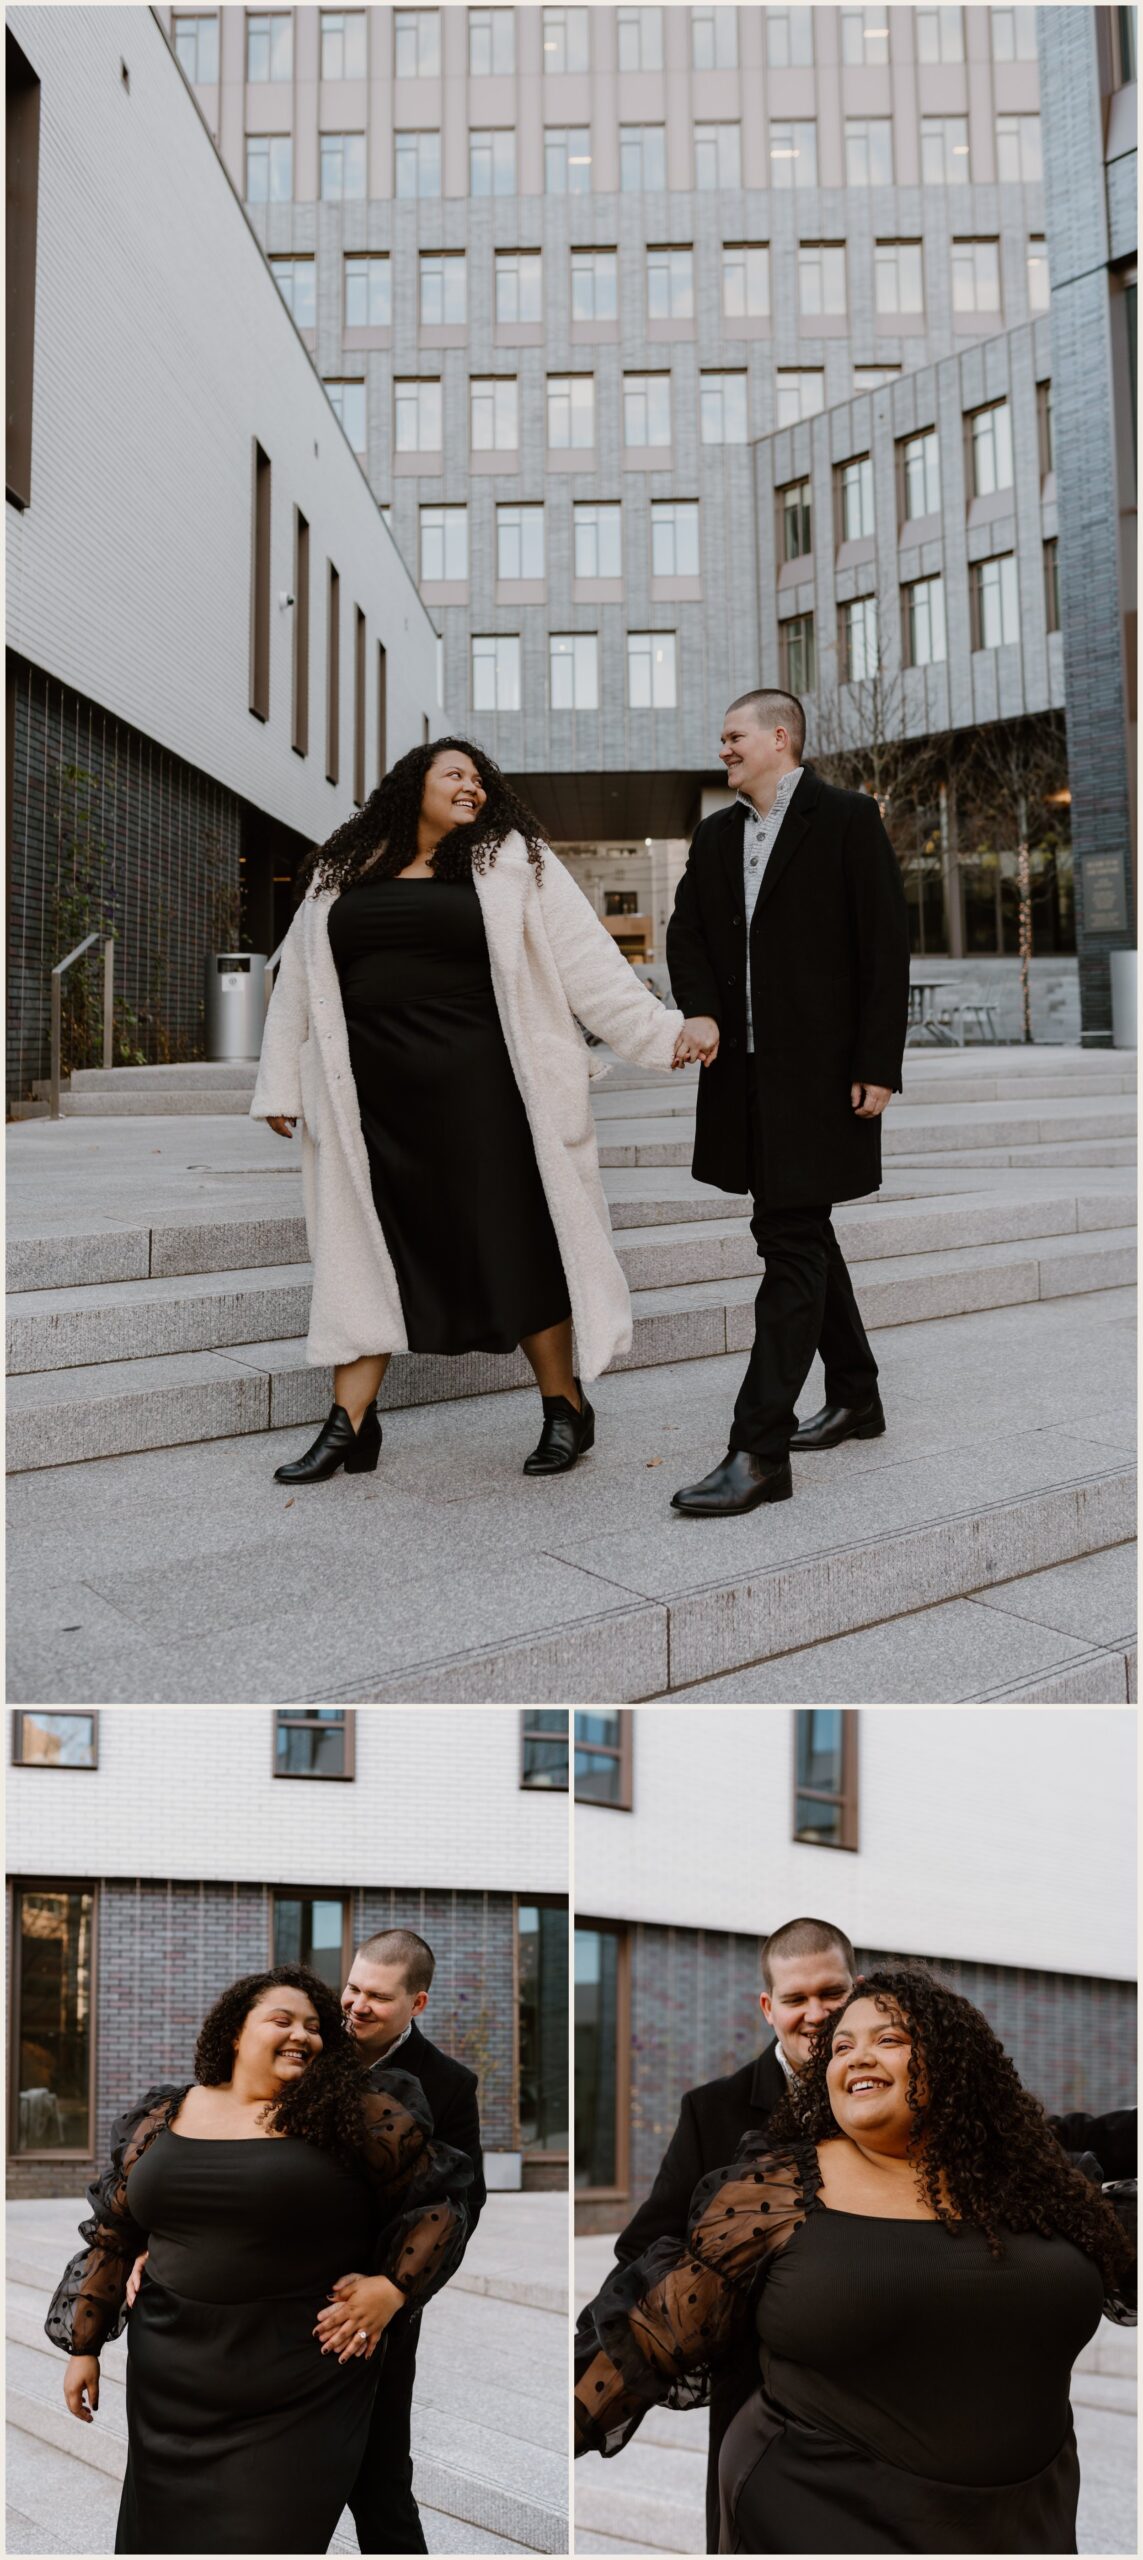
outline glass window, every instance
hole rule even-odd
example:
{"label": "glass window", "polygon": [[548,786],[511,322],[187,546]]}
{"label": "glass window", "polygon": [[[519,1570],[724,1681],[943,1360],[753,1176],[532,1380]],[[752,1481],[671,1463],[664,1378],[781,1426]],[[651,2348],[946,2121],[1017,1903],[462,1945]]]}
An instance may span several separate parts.
{"label": "glass window", "polygon": [[617,12],[618,32],[618,66],[620,70],[657,71],[663,68],[662,9],[658,6],[620,7]]}
{"label": "glass window", "polygon": [[292,194],[292,142],[290,136],[247,136],[246,143],[246,201],[251,204],[290,201]]}
{"label": "glass window", "polygon": [[[396,193],[399,198],[424,198],[439,197],[441,189],[440,131],[418,129],[396,132],[394,137]],[[323,136],[323,196],[326,192],[324,181],[325,139]]]}
{"label": "glass window", "polygon": [[999,244],[995,239],[953,239],[951,250],[953,310],[968,312],[1000,312],[1000,293]]}
{"label": "glass window", "polygon": [[388,253],[370,253],[345,257],[344,263],[344,323],[346,327],[386,327],[391,321],[390,266]]}
{"label": "glass window", "polygon": [[884,315],[921,314],[924,308],[922,250],[921,241],[879,242],[875,243],[875,294],[877,312]]}
{"label": "glass window", "polygon": [[174,45],[177,57],[189,81],[195,85],[214,84],[218,78],[218,15],[180,15],[173,18]]}
{"label": "glass window", "polygon": [[1043,236],[1031,236],[1028,241],[1026,265],[1028,302],[1029,311],[1033,314],[1044,312],[1050,308],[1050,284],[1046,240]]}
{"label": "glass window", "polygon": [[889,62],[889,32],[886,7],[843,8],[841,12],[842,58],[847,65],[881,66]]}
{"label": "glass window", "polygon": [[566,1709],[528,1709],[521,1711],[522,1743],[521,1783],[524,1787],[563,1791],[568,1789],[569,1753],[569,1715]]}
{"label": "glass window", "polygon": [[812,549],[812,527],[811,482],[806,479],[780,489],[777,493],[779,511],[781,556],[783,563],[810,556]]}
{"label": "glass window", "polygon": [[[322,200],[363,200],[366,194],[365,171],[365,134],[322,135],[320,139],[320,191]],[[439,137],[429,136],[422,139],[437,143],[437,186],[435,190],[422,187],[421,192],[439,192]]]}
{"label": "glass window", "polygon": [[397,450],[439,453],[442,448],[441,413],[441,385],[439,379],[397,379],[394,385],[395,411],[395,440]]}
{"label": "glass window", "polygon": [[962,12],[960,7],[919,8],[914,12],[918,61],[924,63],[936,62],[951,63],[964,61],[964,49]]}
{"label": "glass window", "polygon": [[354,452],[363,455],[367,449],[366,416],[366,386],[361,378],[325,378],[325,387],[332,407]]}
{"label": "glass window", "polygon": [[438,76],[440,71],[440,15],[437,9],[396,10],[394,18],[395,72],[398,78]]}
{"label": "glass window", "polygon": [[798,284],[800,313],[804,317],[845,315],[846,307],[846,271],[844,246],[839,244],[803,243],[798,248]]}
{"label": "glass window", "polygon": [[1005,400],[973,413],[970,419],[970,433],[972,460],[972,494],[977,497],[988,496],[1013,485],[1013,464],[1010,408]]}
{"label": "glass window", "polygon": [[741,181],[740,127],[736,121],[695,123],[694,132],[694,182],[697,191],[712,191],[722,188],[739,188]]}
{"label": "glass window", "polygon": [[517,380],[513,377],[472,378],[470,385],[470,434],[472,450],[515,450],[518,444]]}
{"label": "glass window", "polygon": [[676,675],[676,640],[674,634],[630,632],[627,641],[628,673],[628,706],[632,708],[677,708]]}
{"label": "glass window", "polygon": [[548,447],[552,449],[591,448],[594,444],[594,377],[590,375],[549,377],[547,391]]}
{"label": "glass window", "polygon": [[[550,639],[550,698],[552,710],[598,710],[598,643],[596,634],[551,634]],[[578,1788],[579,1754],[576,1750],[577,1794]]]}
{"label": "glass window", "polygon": [[475,636],[472,641],[472,707],[474,711],[518,711],[520,707],[520,649],[519,636]]}
{"label": "glass window", "polygon": [[469,137],[469,190],[472,197],[515,194],[516,188],[515,135],[513,128],[472,130]]}
{"label": "glass window", "polygon": [[938,512],[941,505],[938,434],[934,428],[903,440],[901,448],[905,521],[912,521]]}
{"label": "glass window", "polygon": [[846,542],[870,537],[874,531],[873,480],[871,457],[867,455],[843,463],[837,471],[841,540]]}
{"label": "glass window", "polygon": [[622,192],[662,190],[666,183],[665,160],[665,128],[661,125],[620,125],[620,182]]}
{"label": "glass window", "polygon": [[901,365],[855,366],[853,370],[853,388],[855,392],[873,391],[898,378],[901,372]]}
{"label": "glass window", "polygon": [[971,565],[970,570],[974,647],[985,651],[1013,643],[1019,639],[1019,617],[1015,555],[1006,553]]}
{"label": "glass window", "polygon": [[891,119],[861,118],[845,120],[846,179],[848,185],[885,186],[893,184],[892,127]]}
{"label": "glass window", "polygon": [[938,117],[924,116],[921,121],[922,184],[934,186],[969,183],[971,173],[967,119],[959,117]]}
{"label": "glass window", "polygon": [[[1116,85],[1120,87],[1132,84],[1137,80],[1137,13],[1133,6],[1116,7],[1113,13],[1113,23],[1116,40]],[[1028,16],[1034,15],[1029,9]]]}
{"label": "glass window", "polygon": [[524,2151],[566,2157],[569,2144],[568,2029],[568,1914],[564,1905],[519,1903],[517,1910],[519,2138]]}
{"label": "glass window", "polygon": [[795,1741],[795,1796],[793,1838],[832,1848],[852,1849],[857,1847],[856,1764],[856,1717],[852,1710],[812,1709],[794,1711]]}
{"label": "glass window", "polygon": [[425,581],[466,581],[468,576],[468,511],[465,505],[421,506],[420,511],[420,578]]}
{"label": "glass window", "polygon": [[348,1779],[354,1775],[354,1709],[324,1709],[283,1710],[276,1713],[274,1775],[281,1778]]}
{"label": "glass window", "polygon": [[780,427],[795,423],[804,418],[818,414],[824,408],[824,372],[816,369],[779,369],[776,374],[776,425]]}
{"label": "glass window", "polygon": [[649,247],[647,251],[647,310],[649,319],[691,319],[694,315],[693,252],[690,247]]}
{"label": "glass window", "polygon": [[696,70],[737,67],[737,9],[732,6],[692,7],[692,67]]}
{"label": "glass window", "polygon": [[546,127],[544,136],[545,156],[545,192],[551,194],[580,193],[590,192],[592,158],[589,128],[564,128]]}
{"label": "glass window", "polygon": [[305,1894],[275,1894],[273,1904],[273,1964],[294,1964],[307,1967],[338,1993],[344,1985],[346,1957],[345,1946],[347,1906],[340,1897]]}
{"label": "glass window", "polygon": [[768,316],[770,309],[769,249],[767,244],[726,244],[723,249],[723,317]]}
{"label": "glass window", "polygon": [[813,614],[803,614],[782,622],[779,627],[779,654],[782,684],[788,690],[800,695],[811,693],[816,687],[816,662]]}
{"label": "glass window", "polygon": [[495,258],[496,319],[498,323],[513,325],[540,322],[542,315],[541,274],[542,270],[541,251],[496,251]]}
{"label": "glass window", "polygon": [[574,573],[577,580],[618,579],[622,576],[621,510],[620,504],[598,504],[585,502],[574,505]]}
{"label": "glass window", "polygon": [[13,1917],[16,1957],[16,2082],[12,2147],[17,2154],[67,2152],[90,2153],[94,2138],[89,2096],[92,2075],[94,1891],[90,1888],[22,1885],[15,1888]]}
{"label": "glass window", "polygon": [[747,375],[743,372],[720,373],[703,372],[700,377],[701,441],[705,444],[745,443],[747,439]]}
{"label": "glass window", "polygon": [[466,264],[464,251],[440,253],[421,251],[419,261],[419,310],[421,326],[462,326],[466,320]]}
{"label": "glass window", "polygon": [[904,633],[907,664],[918,668],[945,660],[947,654],[942,579],[937,576],[907,584],[903,591],[905,608]]}
{"label": "glass window", "polygon": [[666,374],[624,375],[624,442],[627,447],[642,448],[671,445],[670,375]]}
{"label": "glass window", "polygon": [[542,504],[520,506],[497,505],[497,576],[500,581],[539,580],[545,576],[544,512]]}
{"label": "glass window", "polygon": [[1052,385],[1050,379],[1036,383],[1040,475],[1043,480],[1054,470],[1053,411]]}
{"label": "glass window", "polygon": [[1035,25],[1035,9],[1031,6],[1011,8],[993,6],[990,11],[993,59],[1000,62],[1022,59],[1036,60],[1037,56]]}
{"label": "glass window", "polygon": [[811,188],[817,185],[816,123],[811,121],[772,123],[770,127],[770,184],[776,188]]}
{"label": "glass window", "polygon": [[312,257],[272,256],[269,262],[283,300],[299,328],[315,328],[314,262]]}
{"label": "glass window", "polygon": [[697,577],[699,572],[698,503],[652,501],[652,574],[657,577]]}
{"label": "glass window", "polygon": [[[603,1711],[580,1710],[575,1712],[575,1800],[611,1805],[628,1811],[631,1807],[631,1746],[632,1720],[630,1710],[614,1709]],[[608,912],[636,912],[634,897],[628,910],[608,908]]]}
{"label": "glass window", "polygon": [[842,607],[839,616],[839,638],[842,682],[855,683],[874,677],[878,668],[877,623],[877,607],[875,598],[871,596],[858,599]]}
{"label": "glass window", "polygon": [[1053,538],[1043,544],[1046,628],[1048,632],[1057,632],[1061,629],[1058,556],[1058,540]]}
{"label": "glass window", "polygon": [[617,253],[612,250],[572,250],[571,255],[572,319],[577,322],[616,318],[617,314]]}
{"label": "glass window", "polygon": [[783,9],[767,8],[765,12],[768,62],[772,69],[811,65],[814,59],[813,36],[813,11],[810,6]]}
{"label": "glass window", "polygon": [[363,9],[345,12],[321,12],[321,79],[328,80],[365,78],[367,69],[366,36],[366,13]]}
{"label": "glass window", "polygon": [[620,2093],[625,2083],[626,2057],[621,2040],[621,1985],[626,1935],[617,1929],[579,1924],[575,1932],[575,2185],[578,2190],[613,2190],[620,2187],[621,2146],[625,2129],[620,2120]]}
{"label": "glass window", "polygon": [[514,10],[506,6],[488,9],[470,8],[468,14],[469,50],[469,72],[475,76],[515,73]]}
{"label": "glass window", "polygon": [[98,1761],[97,1734],[97,1712],[59,1714],[40,1711],[16,1711],[13,1725],[13,1764],[74,1768],[95,1768]]}
{"label": "glass window", "polygon": [[588,7],[545,7],[543,11],[543,68],[545,73],[579,72],[589,70],[589,52]]}
{"label": "glass window", "polygon": [[292,76],[292,12],[270,14],[248,14],[246,19],[247,49],[246,77],[248,84],[290,80]]}
{"label": "glass window", "polygon": [[1038,114],[997,115],[996,128],[997,176],[1000,183],[1036,182],[1042,179],[1041,126]]}

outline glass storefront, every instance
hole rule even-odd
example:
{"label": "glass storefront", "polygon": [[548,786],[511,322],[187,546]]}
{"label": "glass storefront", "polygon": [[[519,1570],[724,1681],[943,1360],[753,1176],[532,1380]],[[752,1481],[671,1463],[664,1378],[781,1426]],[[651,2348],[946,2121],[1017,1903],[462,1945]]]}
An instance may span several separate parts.
{"label": "glass storefront", "polygon": [[90,1888],[23,1887],[14,1892],[14,1926],[17,1960],[17,2085],[14,2098],[13,2151],[26,2154],[62,2151],[88,2152],[91,2139],[90,2107],[94,1893]]}
{"label": "glass storefront", "polygon": [[567,2156],[569,2130],[568,2051],[568,1915],[566,1903],[520,1902],[517,1915],[518,1962],[519,2137],[524,2152]]}

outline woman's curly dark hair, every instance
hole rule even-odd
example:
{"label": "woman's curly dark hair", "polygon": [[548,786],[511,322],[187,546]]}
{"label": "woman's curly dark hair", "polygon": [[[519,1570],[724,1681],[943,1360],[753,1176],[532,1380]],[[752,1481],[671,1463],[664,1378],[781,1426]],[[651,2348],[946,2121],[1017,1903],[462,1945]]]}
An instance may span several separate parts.
{"label": "woman's curly dark hair", "polygon": [[205,2018],[195,2046],[195,2080],[203,2086],[218,2086],[232,2079],[235,2045],[249,2012],[266,1992],[280,1987],[300,1990],[311,2001],[319,2021],[323,2047],[299,2078],[269,2109],[266,2120],[275,2130],[303,2140],[328,2153],[352,2173],[363,2174],[363,2131],[361,2096],[366,2067],[345,2029],[338,1997],[325,1982],[304,1966],[288,1963],[240,1978],[221,1994]]}
{"label": "woman's curly dark hair", "polygon": [[[368,866],[377,878],[394,878],[416,858],[418,824],[426,775],[437,756],[449,750],[463,752],[475,765],[487,796],[474,821],[454,827],[440,840],[433,858],[434,877],[446,881],[465,880],[494,860],[497,847],[513,829],[521,835],[538,878],[542,876],[543,835],[536,817],[515,795],[498,766],[483,749],[463,738],[447,737],[416,746],[397,761],[370,797],[309,858],[298,875],[298,897],[312,889],[346,889]],[[378,862],[373,860],[379,846],[385,847]]]}
{"label": "woman's curly dark hair", "polygon": [[831,2105],[826,2076],[835,2033],[852,2003],[869,1998],[888,2014],[899,2014],[912,2039],[905,2090],[914,2119],[907,2150],[914,2156],[919,2191],[939,2220],[952,2229],[959,2217],[983,2231],[993,2257],[1002,2255],[1002,2230],[1064,2236],[1096,2264],[1110,2293],[1133,2256],[1115,2215],[1096,2187],[1072,2165],[1053,2133],[1041,2103],[1024,2088],[1009,2056],[981,2012],[931,1973],[914,1965],[869,1971],[818,2031],[810,2063],[791,2083],[768,2125],[766,2138],[828,2140],[840,2133]]}

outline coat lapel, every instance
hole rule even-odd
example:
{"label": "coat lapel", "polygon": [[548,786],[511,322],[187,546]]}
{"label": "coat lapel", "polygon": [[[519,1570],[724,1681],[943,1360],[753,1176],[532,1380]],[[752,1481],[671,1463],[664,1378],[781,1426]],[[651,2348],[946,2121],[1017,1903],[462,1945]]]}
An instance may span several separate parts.
{"label": "coat lapel", "polygon": [[811,767],[806,767],[788,808],[766,867],[759,890],[754,912],[755,919],[800,848],[811,826],[817,797],[817,783]]}
{"label": "coat lapel", "polygon": [[733,912],[741,917],[744,898],[744,877],[743,872],[745,821],[745,809],[739,801],[726,812],[719,852],[727,887],[731,896]]}

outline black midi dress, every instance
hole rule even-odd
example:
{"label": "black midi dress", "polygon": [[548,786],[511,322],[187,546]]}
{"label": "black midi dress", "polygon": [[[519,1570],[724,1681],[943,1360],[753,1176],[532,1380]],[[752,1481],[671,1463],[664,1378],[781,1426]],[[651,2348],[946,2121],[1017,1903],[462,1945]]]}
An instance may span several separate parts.
{"label": "black midi dress", "polygon": [[428,2112],[418,2083],[395,2071],[371,2083],[390,2119],[377,2115],[377,2150],[368,2176],[352,2174],[317,2146],[296,2138],[199,2140],[170,2131],[186,2090],[153,2091],[116,2126],[113,2169],[90,2193],[96,2217],[83,2228],[92,2245],[66,2272],[45,2324],[54,2342],[75,2353],[95,2353],[122,2322],[123,2293],[133,2257],[149,2251],[140,2291],[128,2318],[127,2398],[128,2452],[115,2545],[116,2553],[314,2554],[326,2551],[362,2463],[376,2391],[384,2386],[383,2359],[323,2355],[313,2325],[336,2278],[357,2270],[389,2273],[418,2302],[452,2273],[464,2244],[462,2193],[470,2163],[427,2138]]}
{"label": "black midi dress", "polygon": [[721,2551],[738,2554],[883,2553],[1075,2553],[1079,2473],[1069,2400],[1071,2366],[1100,2321],[1105,2295],[1099,2269],[1064,2237],[1006,2231],[998,2260],[977,2227],[854,2215],[825,2208],[815,2147],[767,2148],[762,2135],[695,2190],[687,2245],[665,2240],[610,2279],[592,2309],[596,2354],[586,2348],[576,2399],[585,2444],[617,2453],[654,2399],[692,2405],[707,2396],[710,2368],[753,2331],[759,2363],[759,2387],[730,2424],[720,2454]]}
{"label": "black midi dress", "polygon": [[479,898],[473,882],[366,877],[342,892],[329,909],[330,945],[339,977],[375,1209],[393,1262],[410,1350],[451,1354],[514,1351],[523,1337],[563,1321],[571,1314],[568,1289],[525,1111],[501,1028]]}

